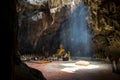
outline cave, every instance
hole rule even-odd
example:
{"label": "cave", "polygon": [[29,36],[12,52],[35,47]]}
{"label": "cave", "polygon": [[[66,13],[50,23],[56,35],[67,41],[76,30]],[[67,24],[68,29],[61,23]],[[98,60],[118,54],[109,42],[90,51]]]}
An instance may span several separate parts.
{"label": "cave", "polygon": [[[12,0],[7,4],[9,4],[7,10],[9,9],[11,11],[6,13],[9,15],[8,23],[10,27],[6,27],[9,29],[5,29],[8,33],[7,37],[8,43],[2,45],[8,45],[10,42],[9,48],[7,53],[10,57],[11,64],[10,68],[12,69],[10,75],[12,80],[84,80],[107,80],[105,79],[112,80],[119,80],[120,68],[120,20],[120,16],[119,11],[120,9],[119,0],[108,0],[110,1],[102,0]],[[3,54],[4,57],[7,54]],[[5,53],[3,49],[3,53]]]}

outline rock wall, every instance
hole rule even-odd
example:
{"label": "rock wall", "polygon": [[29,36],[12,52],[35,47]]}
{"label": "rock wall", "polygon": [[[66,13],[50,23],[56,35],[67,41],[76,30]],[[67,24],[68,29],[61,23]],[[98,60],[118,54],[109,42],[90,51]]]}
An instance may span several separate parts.
{"label": "rock wall", "polygon": [[[19,45],[19,49],[21,53],[37,53],[44,54],[47,52],[51,53],[49,54],[54,54],[59,47],[60,43],[60,34],[59,34],[61,27],[61,25],[67,26],[68,25],[67,21],[68,21],[70,17],[68,16],[74,11],[81,1],[84,1],[89,10],[89,14],[87,18],[88,22],[89,22],[90,28],[92,31],[92,39],[94,43],[93,46],[94,44],[95,53],[98,53],[106,55],[111,52],[118,50],[119,53],[120,43],[119,39],[120,37],[120,23],[119,19],[120,15],[119,13],[120,9],[119,2],[118,0],[108,0],[110,1],[102,0],[51,0],[40,2],[42,3],[38,5],[32,4],[29,3],[24,0],[21,0],[17,5],[18,14],[19,28],[19,33],[18,37]],[[64,27],[65,31],[66,30],[68,29]]]}
{"label": "rock wall", "polygon": [[[62,22],[64,22],[65,19],[66,21],[69,15],[70,10],[71,12],[71,5],[72,1],[70,0],[48,0],[48,2],[44,2],[40,4],[42,5],[36,5],[30,4],[30,3],[23,0],[19,2],[18,1],[17,8],[18,12],[19,30],[18,37],[19,45],[19,49],[21,53],[39,53],[43,54],[47,52],[53,53],[54,54],[58,48],[60,43],[59,38],[59,28]],[[77,6],[79,0],[72,0],[75,1],[73,5]],[[39,13],[37,12],[42,12],[42,14],[40,18],[39,17],[37,14]],[[34,17],[35,16],[37,17]],[[32,19],[33,18],[35,19]]]}
{"label": "rock wall", "polygon": [[118,12],[119,12],[120,8],[119,4],[118,6],[119,1],[115,0],[105,1],[107,0],[101,0],[97,1],[95,0],[89,1],[91,0],[86,0],[86,4],[90,7],[91,18],[90,16],[89,22],[93,30],[93,40],[95,44],[96,49],[96,53],[99,53],[105,56],[111,54],[115,54],[115,52],[118,56],[119,55],[120,45],[120,30],[118,28],[120,24],[119,19],[118,15],[119,16],[120,16]]}

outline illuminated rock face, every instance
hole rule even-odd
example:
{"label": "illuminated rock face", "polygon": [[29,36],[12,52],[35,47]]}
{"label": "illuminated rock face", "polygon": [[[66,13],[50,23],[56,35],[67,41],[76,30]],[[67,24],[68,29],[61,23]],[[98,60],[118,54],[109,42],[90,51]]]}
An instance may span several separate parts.
{"label": "illuminated rock face", "polygon": [[[71,2],[72,4],[72,8],[76,7],[78,5],[79,1],[77,0],[49,0],[47,4],[47,2],[42,3],[38,2],[40,5],[36,5],[36,4],[37,3],[33,4],[29,2],[33,0],[26,0],[30,3],[26,3],[24,0],[19,3],[17,8],[18,10],[19,16],[18,14],[19,22],[19,31],[18,35],[19,43],[19,49],[21,53],[39,53],[43,54],[47,52],[54,54],[58,48],[60,43],[59,36],[59,34],[60,26],[65,24],[63,24],[69,17],[69,15],[71,11]],[[66,22],[65,25],[67,24]]]}
{"label": "illuminated rock face", "polygon": [[91,12],[90,23],[93,26],[91,26],[93,30],[93,38],[95,45],[95,53],[101,54],[99,55],[103,58],[104,58],[109,55],[115,56],[117,56],[115,57],[120,56],[118,53],[120,52],[120,47],[116,47],[119,46],[120,46],[120,37],[116,34],[119,34],[120,33],[120,29],[117,29],[119,26],[120,25],[119,18],[115,17],[116,16],[120,16],[118,12],[119,9],[120,11],[120,5],[118,5],[118,3],[119,1],[112,0],[108,1],[102,0],[98,0],[96,3],[96,0],[94,0],[91,2],[90,0],[86,0],[86,3],[89,7]]}

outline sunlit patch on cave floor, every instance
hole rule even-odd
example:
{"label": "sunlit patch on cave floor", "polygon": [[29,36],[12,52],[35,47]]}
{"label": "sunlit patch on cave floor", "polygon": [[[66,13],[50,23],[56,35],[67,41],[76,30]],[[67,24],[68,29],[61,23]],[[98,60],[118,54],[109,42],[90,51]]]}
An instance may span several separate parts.
{"label": "sunlit patch on cave floor", "polygon": [[99,64],[100,63],[94,64],[88,61],[75,61],[77,62],[72,63],[74,62],[68,63],[59,64],[64,67],[60,70],[65,72],[74,73],[75,71],[82,70],[89,70],[87,69],[91,70],[89,69],[94,70],[95,70],[95,69],[103,67],[104,69],[104,67]]}

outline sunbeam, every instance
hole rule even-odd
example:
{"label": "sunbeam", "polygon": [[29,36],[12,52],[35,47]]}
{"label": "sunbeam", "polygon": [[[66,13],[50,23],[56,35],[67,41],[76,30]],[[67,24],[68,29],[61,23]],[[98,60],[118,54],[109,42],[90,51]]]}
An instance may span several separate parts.
{"label": "sunbeam", "polygon": [[84,2],[80,2],[78,7],[76,7],[69,17],[70,17],[68,21],[68,26],[64,26],[63,24],[63,27],[67,27],[68,30],[66,30],[62,29],[61,32],[60,36],[61,38],[61,42],[65,47],[66,49],[70,51],[72,56],[91,56],[92,52],[91,38],[90,27],[89,29],[90,25],[89,27],[88,22],[86,19],[87,16],[88,18],[88,9],[84,4]]}

